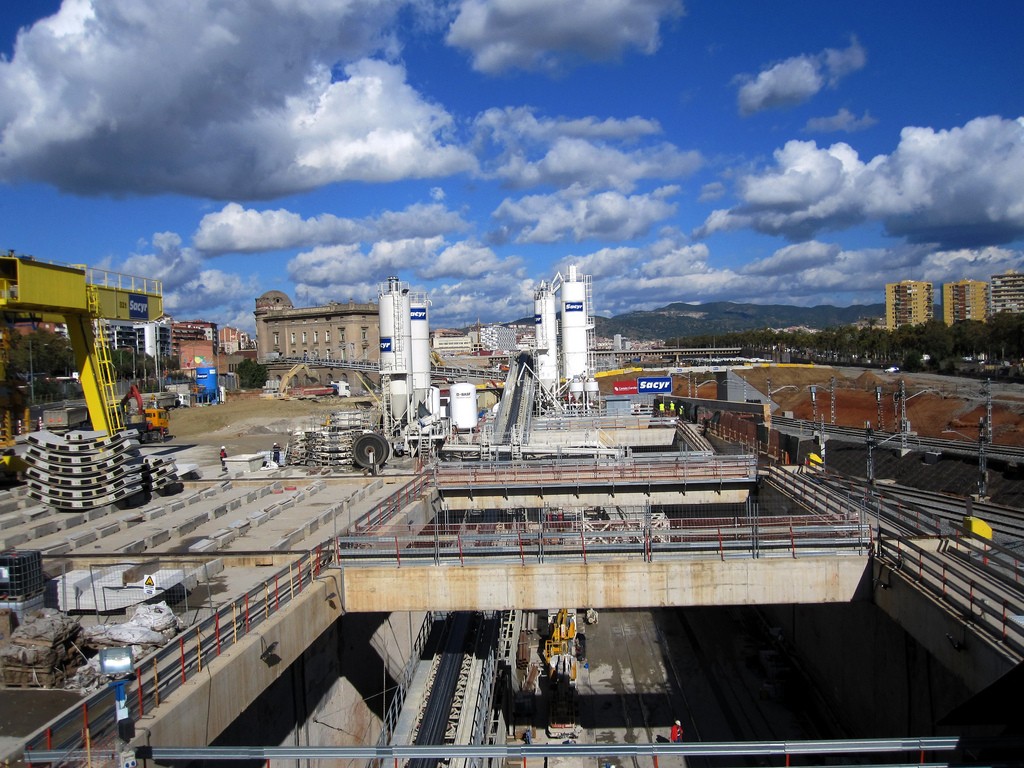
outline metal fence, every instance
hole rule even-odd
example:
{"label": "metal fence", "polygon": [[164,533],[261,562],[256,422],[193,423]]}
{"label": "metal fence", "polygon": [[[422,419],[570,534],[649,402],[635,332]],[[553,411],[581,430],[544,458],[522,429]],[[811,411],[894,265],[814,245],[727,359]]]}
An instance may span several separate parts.
{"label": "metal fence", "polygon": [[[648,562],[661,557],[795,557],[842,553],[863,554],[870,545],[870,530],[856,522],[826,521],[820,516],[691,518],[669,521],[668,527],[651,525],[649,514],[641,519],[610,521],[600,530],[585,530],[563,520],[505,530],[431,525],[414,534],[383,536],[380,532],[398,513],[425,491],[434,478],[425,473],[387,497],[351,525],[363,535],[336,537],[307,552],[243,594],[214,609],[168,645],[138,662],[126,701],[130,718],[137,720],[158,707],[161,701],[201,672],[222,653],[286,607],[330,565],[338,563],[347,568],[376,561],[400,565],[403,560],[446,562],[503,558],[524,563],[558,559],[640,559]],[[113,688],[105,688],[88,697],[79,707],[60,716],[26,742],[26,760],[31,763],[33,753],[45,753],[47,762],[79,762],[93,750],[111,755],[115,743],[116,725]],[[52,760],[53,753],[65,754],[66,760]],[[398,700],[390,702],[392,708],[401,706]]]}
{"label": "metal fence", "polygon": [[[1021,568],[1015,556],[1010,563],[986,542],[970,535],[955,539],[937,539],[929,549],[913,539],[886,536],[883,530],[877,542],[878,556],[904,577],[937,599],[953,613],[977,631],[993,639],[1019,660],[1024,657],[1024,626],[1019,622],[1024,615],[1024,591],[1020,589]],[[954,637],[950,640],[955,645],[964,639]]]}
{"label": "metal fence", "polygon": [[[283,609],[318,577],[328,565],[336,561],[335,551],[326,542],[312,551],[296,556],[295,560],[246,592],[221,605],[209,615],[180,634],[175,640],[137,663],[134,682],[129,688],[127,703],[129,716],[136,720],[158,707],[161,701],[205,669],[218,656]],[[113,688],[108,687],[98,691],[84,700],[80,706],[63,714],[26,741],[26,762],[32,762],[32,753],[42,751],[67,753],[69,762],[77,762],[92,749],[112,751],[116,735]],[[427,478],[420,478],[395,492],[375,506],[360,522],[365,525],[369,519],[378,525],[388,520],[411,501],[426,486]]]}

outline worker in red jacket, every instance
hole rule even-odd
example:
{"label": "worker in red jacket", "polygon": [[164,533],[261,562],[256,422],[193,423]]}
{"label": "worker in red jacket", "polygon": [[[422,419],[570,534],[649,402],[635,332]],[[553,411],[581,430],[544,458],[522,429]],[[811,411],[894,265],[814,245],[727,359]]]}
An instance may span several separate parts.
{"label": "worker in red jacket", "polygon": [[673,743],[678,743],[682,742],[683,734],[683,729],[680,721],[676,719],[671,728],[670,735],[670,741]]}

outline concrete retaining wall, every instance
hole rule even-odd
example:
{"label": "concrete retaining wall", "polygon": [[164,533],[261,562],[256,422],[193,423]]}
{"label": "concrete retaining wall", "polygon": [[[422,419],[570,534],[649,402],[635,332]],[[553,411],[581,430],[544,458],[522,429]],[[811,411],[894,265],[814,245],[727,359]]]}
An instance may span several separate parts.
{"label": "concrete retaining wall", "polygon": [[673,561],[646,563],[642,561],[597,562],[586,564],[533,564],[527,569],[518,564],[497,564],[443,567],[444,578],[438,578],[439,566],[357,567],[345,569],[342,574],[342,600],[346,612],[418,610],[426,606],[438,611],[541,609],[554,605],[595,606],[610,608],[848,602],[869,597],[870,575],[867,558],[851,555],[843,557]]}

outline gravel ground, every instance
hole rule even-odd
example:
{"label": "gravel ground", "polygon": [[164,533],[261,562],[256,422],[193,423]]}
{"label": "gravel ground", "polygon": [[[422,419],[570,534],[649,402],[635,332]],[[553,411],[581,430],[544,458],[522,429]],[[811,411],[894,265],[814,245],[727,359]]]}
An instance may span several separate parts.
{"label": "gravel ground", "polygon": [[230,455],[270,450],[274,442],[286,445],[293,431],[305,427],[322,424],[333,412],[374,405],[370,398],[323,398],[315,400],[258,399],[234,400],[222,404],[176,409],[170,412],[171,443],[205,446],[215,450],[224,445]]}

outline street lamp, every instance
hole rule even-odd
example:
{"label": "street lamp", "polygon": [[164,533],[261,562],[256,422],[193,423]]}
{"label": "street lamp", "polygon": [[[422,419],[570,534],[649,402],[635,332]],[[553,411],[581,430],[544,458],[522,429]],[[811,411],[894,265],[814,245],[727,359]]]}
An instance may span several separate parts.
{"label": "street lamp", "polygon": [[715,379],[709,379],[696,384],[693,388],[693,396],[697,398],[699,388],[704,385],[710,383],[717,383]]}
{"label": "street lamp", "polygon": [[875,485],[875,479],[873,449],[879,447],[892,440],[902,437],[902,433],[895,433],[880,441],[875,442],[873,429],[870,422],[865,422],[865,440],[867,447],[867,478],[869,485]]}

